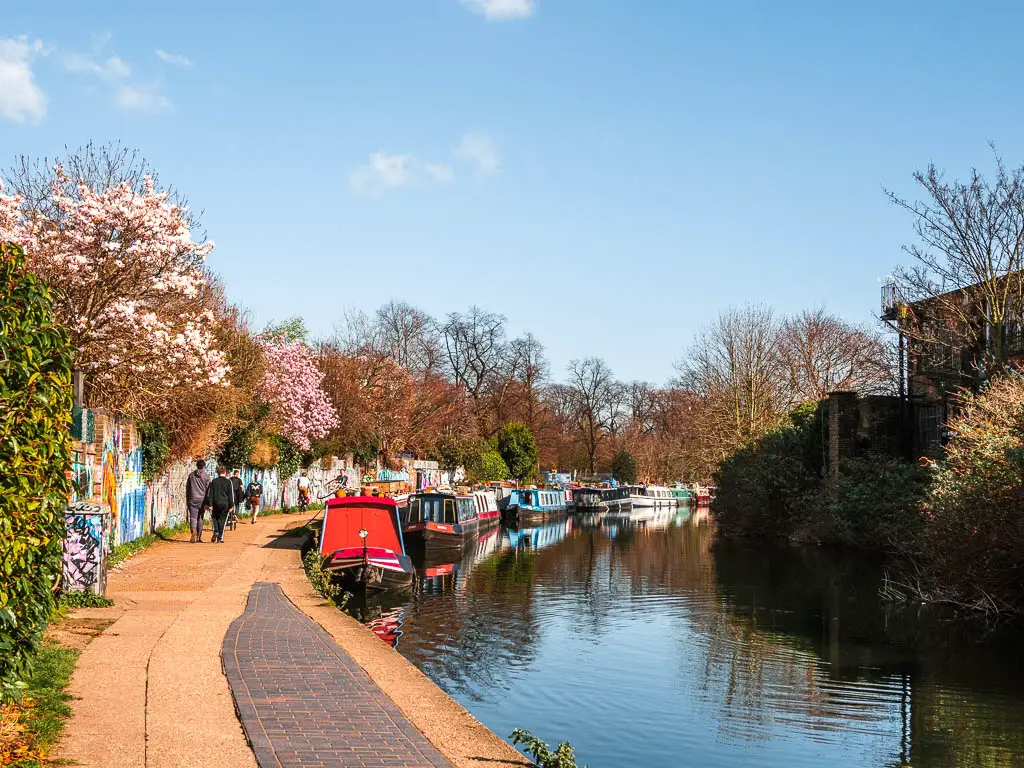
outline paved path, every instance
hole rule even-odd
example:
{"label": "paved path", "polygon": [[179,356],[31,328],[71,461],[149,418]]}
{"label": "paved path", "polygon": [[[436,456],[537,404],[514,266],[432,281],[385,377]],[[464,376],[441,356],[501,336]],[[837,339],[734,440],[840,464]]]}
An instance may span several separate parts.
{"label": "paved path", "polygon": [[225,533],[225,544],[190,544],[186,537],[153,545],[110,574],[107,594],[115,600],[115,608],[86,610],[81,613],[108,616],[117,620],[86,647],[79,659],[69,690],[77,701],[72,702],[73,715],[60,742],[58,756],[92,768],[254,768],[257,764],[236,716],[231,693],[221,667],[220,652],[227,627],[242,612],[251,586],[259,579],[272,551],[268,546],[286,526],[303,516],[271,516]]}
{"label": "paved path", "polygon": [[261,768],[286,768],[290,766],[322,766],[326,768],[450,768],[450,764],[441,755],[324,630],[293,605],[277,585],[259,581],[250,591],[245,612],[231,624],[224,642],[222,660],[244,728]]}

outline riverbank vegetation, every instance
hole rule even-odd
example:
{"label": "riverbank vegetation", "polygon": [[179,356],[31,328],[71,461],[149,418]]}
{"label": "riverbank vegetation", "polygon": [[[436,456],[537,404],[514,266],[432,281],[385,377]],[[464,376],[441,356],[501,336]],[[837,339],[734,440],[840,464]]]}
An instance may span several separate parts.
{"label": "riverbank vegetation", "polygon": [[[801,346],[771,330],[770,316],[752,311],[724,320],[711,330],[689,364],[695,373],[718,371],[738,358],[762,361],[758,369],[747,363],[748,396],[727,401],[737,419],[726,421],[736,444],[726,446],[718,462],[716,517],[723,536],[770,537],[877,549],[894,557],[888,596],[946,604],[991,616],[1024,613],[1024,382],[1020,367],[1020,330],[1024,323],[1024,167],[1009,171],[996,155],[996,177],[990,181],[975,170],[967,182],[948,181],[933,167],[915,175],[926,200],[911,202],[889,195],[900,207],[912,213],[918,242],[907,248],[915,266],[897,270],[891,294],[890,319],[910,343],[906,386],[914,404],[921,402],[946,410],[945,443],[940,456],[911,463],[890,456],[858,455],[845,459],[825,478],[820,410],[806,405],[779,419],[772,398],[772,370]],[[834,370],[850,372],[841,388],[869,393],[884,385],[878,349],[864,357],[862,345]]]}

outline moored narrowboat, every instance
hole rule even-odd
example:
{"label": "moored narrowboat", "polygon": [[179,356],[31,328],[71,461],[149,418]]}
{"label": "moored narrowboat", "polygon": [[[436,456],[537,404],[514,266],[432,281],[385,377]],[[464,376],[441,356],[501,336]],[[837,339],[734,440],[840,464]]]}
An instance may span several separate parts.
{"label": "moored narrowboat", "polygon": [[564,491],[555,489],[541,489],[531,488],[515,490],[503,500],[501,509],[503,518],[509,523],[530,524],[541,522],[546,519],[560,515],[564,515],[567,511],[567,505]]}
{"label": "moored narrowboat", "polygon": [[581,487],[572,489],[572,497],[573,501],[572,508],[576,513],[598,513],[606,511],[608,506],[602,496],[602,489],[591,487]]}
{"label": "moored narrowboat", "polygon": [[347,587],[380,590],[409,587],[413,582],[414,570],[411,559],[407,556],[395,501],[385,497],[356,496],[328,499],[321,529],[319,549],[324,569]]}
{"label": "moored narrowboat", "polygon": [[424,492],[411,495],[407,505],[403,531],[410,546],[419,546],[426,550],[439,549],[459,549],[471,542],[483,531],[497,525],[500,521],[500,514],[492,491],[476,491],[471,493],[459,494],[439,492]]}

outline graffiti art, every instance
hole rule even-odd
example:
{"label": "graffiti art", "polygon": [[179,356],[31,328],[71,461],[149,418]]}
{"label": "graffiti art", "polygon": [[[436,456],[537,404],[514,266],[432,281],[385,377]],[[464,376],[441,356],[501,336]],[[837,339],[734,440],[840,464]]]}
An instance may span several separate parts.
{"label": "graffiti art", "polygon": [[104,590],[104,552],[103,548],[104,520],[105,515],[100,506],[83,503],[75,503],[66,509],[66,535],[63,551],[63,584],[65,591],[94,591],[102,594]]}

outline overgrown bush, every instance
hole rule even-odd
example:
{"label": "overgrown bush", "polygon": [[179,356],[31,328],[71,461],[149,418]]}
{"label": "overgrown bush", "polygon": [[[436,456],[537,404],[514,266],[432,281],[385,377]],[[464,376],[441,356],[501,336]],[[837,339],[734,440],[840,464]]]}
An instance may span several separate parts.
{"label": "overgrown bush", "polygon": [[843,460],[839,475],[826,482],[816,484],[795,501],[793,513],[798,528],[793,535],[803,540],[872,548],[890,552],[911,553],[915,551],[924,521],[923,503],[927,495],[929,478],[927,471],[917,465],[883,456],[867,456]]}
{"label": "overgrown bush", "polygon": [[715,474],[717,493],[715,504],[715,517],[719,532],[724,536],[747,537],[790,537],[796,532],[801,521],[795,516],[798,503],[810,490],[820,487],[821,443],[820,422],[813,411],[803,408],[792,413],[782,427],[759,438],[724,460]]}
{"label": "overgrown bush", "polygon": [[927,495],[929,476],[921,467],[891,457],[870,455],[842,460],[837,476],[822,478],[823,456],[822,428],[819,411],[813,403],[795,409],[781,428],[764,436],[724,460],[715,476],[718,488],[714,511],[719,531],[725,536],[774,538],[853,546],[888,551],[912,552],[923,525],[922,503]]}
{"label": "overgrown bush", "polygon": [[947,447],[946,460],[936,468],[933,491],[925,507],[926,523],[920,551],[919,571],[908,577],[924,598],[988,612],[1024,613],[1024,376],[1016,369],[994,379],[985,392],[962,396],[960,413],[949,425],[954,436]]}
{"label": "overgrown bush", "polygon": [[16,246],[0,243],[0,469],[0,649],[0,699],[10,699],[18,695],[30,670],[31,659],[54,607],[53,590],[61,574],[61,553],[65,527],[64,510],[69,496],[71,392],[70,379],[71,355],[66,332],[54,323],[51,292],[37,277],[26,271],[24,253]]}

